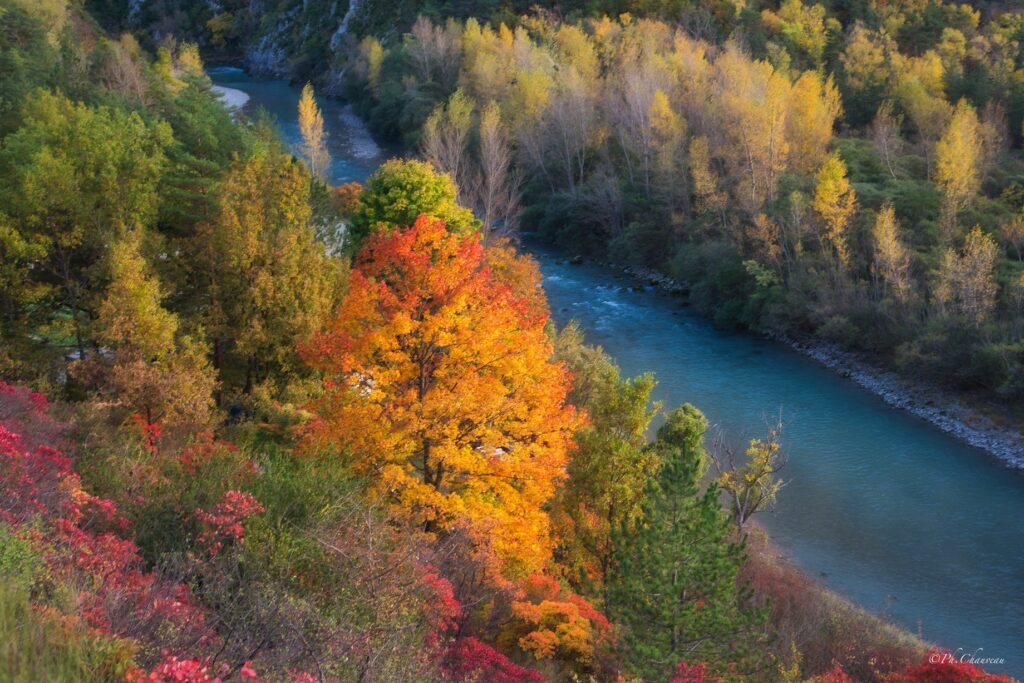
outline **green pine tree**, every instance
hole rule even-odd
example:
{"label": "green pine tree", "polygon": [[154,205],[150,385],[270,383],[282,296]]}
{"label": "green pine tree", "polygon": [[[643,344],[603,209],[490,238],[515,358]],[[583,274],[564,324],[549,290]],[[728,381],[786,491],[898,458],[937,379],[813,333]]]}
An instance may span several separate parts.
{"label": "green pine tree", "polygon": [[706,466],[702,435],[708,423],[699,410],[687,405],[673,413],[659,433],[658,448],[665,458],[657,480],[648,487],[644,510],[644,522],[636,532],[619,531],[616,540],[616,562],[610,577],[609,606],[613,619],[623,628],[624,657],[629,670],[649,681],[666,681],[679,661],[707,664],[712,672],[752,673],[767,670],[764,650],[766,613],[747,607],[750,591],[738,585],[737,575],[746,555],[742,544],[733,541],[731,525],[718,500],[718,492],[714,484],[702,493],[699,479]]}

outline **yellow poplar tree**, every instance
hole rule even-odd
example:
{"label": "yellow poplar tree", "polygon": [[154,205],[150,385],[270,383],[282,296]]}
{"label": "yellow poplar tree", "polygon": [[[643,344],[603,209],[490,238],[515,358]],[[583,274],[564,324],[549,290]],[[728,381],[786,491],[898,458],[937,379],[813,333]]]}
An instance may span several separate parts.
{"label": "yellow poplar tree", "polygon": [[677,166],[686,135],[687,121],[674,111],[665,92],[658,88],[654,94],[648,111],[654,152],[654,161],[655,181],[661,191],[669,196],[670,203],[674,196],[679,178]]}
{"label": "yellow poplar tree", "polygon": [[850,221],[856,209],[856,196],[848,180],[846,167],[839,155],[834,153],[826,161],[818,173],[815,195],[812,206],[824,222],[824,239],[831,247],[843,269],[849,262],[849,248],[847,242],[847,233]]}
{"label": "yellow poplar tree", "polygon": [[944,194],[942,224],[944,235],[948,240],[955,231],[957,215],[979,190],[981,181],[982,139],[980,122],[974,108],[963,99],[957,105],[952,118],[936,147],[936,181]]}
{"label": "yellow poplar tree", "polygon": [[910,293],[909,267],[910,261],[909,253],[899,235],[900,227],[895,215],[894,207],[887,203],[878,214],[872,232],[874,247],[874,262],[873,271],[883,284],[882,297],[891,291],[898,302],[905,303]]}
{"label": "yellow poplar tree", "polygon": [[807,71],[797,79],[790,94],[789,111],[786,122],[786,134],[790,141],[789,153],[792,167],[801,172],[811,173],[818,168],[826,156],[828,144],[832,137],[834,123],[842,108],[839,93],[830,76],[825,82],[816,71]]}
{"label": "yellow poplar tree", "polygon": [[689,147],[690,174],[693,187],[696,211],[700,214],[717,215],[724,221],[724,212],[727,205],[727,197],[719,188],[719,179],[712,166],[708,139],[702,136],[692,138]]}
{"label": "yellow poplar tree", "polygon": [[993,237],[976,226],[966,236],[962,250],[948,249],[944,256],[935,295],[937,301],[944,310],[961,316],[973,325],[980,325],[985,322],[995,308],[997,287],[993,274],[1000,247]]}
{"label": "yellow poplar tree", "polygon": [[327,137],[321,112],[316,102],[311,84],[307,83],[303,88],[298,106],[298,119],[302,142],[303,154],[310,166],[312,173],[323,182],[327,183],[330,165],[330,157],[326,144]]}

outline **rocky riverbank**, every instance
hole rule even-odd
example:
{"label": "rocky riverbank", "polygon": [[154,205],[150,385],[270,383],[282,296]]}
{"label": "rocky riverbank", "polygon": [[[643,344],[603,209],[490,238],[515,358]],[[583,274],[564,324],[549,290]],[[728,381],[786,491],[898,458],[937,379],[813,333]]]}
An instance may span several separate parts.
{"label": "rocky riverbank", "polygon": [[[862,355],[813,338],[795,338],[779,334],[767,335],[786,344],[873,393],[895,408],[904,410],[929,422],[943,431],[968,444],[985,451],[1012,468],[1024,470],[1024,436],[1018,431],[1000,426],[952,393],[929,383],[912,380],[881,368]],[[625,273],[639,282],[671,293],[685,295],[690,291],[688,286],[654,270],[613,264],[606,264]]]}
{"label": "rocky riverbank", "polygon": [[953,436],[998,458],[1010,467],[1024,470],[1024,439],[1019,432],[996,425],[992,420],[965,404],[952,393],[925,382],[914,381],[871,364],[869,360],[860,355],[814,339],[795,339],[781,335],[773,335],[779,340],[877,395],[890,405],[914,414]]}

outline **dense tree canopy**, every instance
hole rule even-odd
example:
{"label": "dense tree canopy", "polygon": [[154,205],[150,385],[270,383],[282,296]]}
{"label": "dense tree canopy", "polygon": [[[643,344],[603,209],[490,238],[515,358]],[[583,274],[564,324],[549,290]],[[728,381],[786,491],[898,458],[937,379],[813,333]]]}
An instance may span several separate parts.
{"label": "dense tree canopy", "polygon": [[531,314],[524,302],[492,276],[478,235],[451,232],[440,219],[423,216],[408,227],[376,233],[358,254],[346,297],[326,330],[305,348],[306,361],[328,374],[327,394],[313,405],[318,416],[307,435],[307,449],[338,449],[351,458],[355,471],[373,477],[375,490],[431,533],[466,526],[479,543],[489,543],[506,573],[513,576],[542,568],[549,557],[551,545],[548,517],[542,508],[564,476],[576,416],[564,403],[569,378],[561,365],[551,361],[551,348],[544,331],[545,318]]}

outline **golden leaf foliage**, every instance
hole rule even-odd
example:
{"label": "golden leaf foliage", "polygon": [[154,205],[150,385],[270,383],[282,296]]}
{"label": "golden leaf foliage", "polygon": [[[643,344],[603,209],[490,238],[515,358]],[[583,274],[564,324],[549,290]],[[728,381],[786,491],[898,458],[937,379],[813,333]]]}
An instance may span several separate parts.
{"label": "golden leaf foliage", "polygon": [[373,493],[393,504],[395,510],[430,533],[466,527],[480,545],[489,545],[506,577],[520,576],[542,568],[550,556],[549,519],[543,508],[564,476],[572,436],[580,420],[565,400],[569,378],[561,365],[551,362],[552,348],[544,329],[547,318],[493,275],[477,234],[453,234],[437,219],[422,216],[409,228],[374,234],[358,257],[348,293],[326,330],[303,349],[306,359],[329,377],[324,396],[312,406],[317,416],[305,437],[305,452],[335,448],[351,460],[353,470],[370,478]]}

